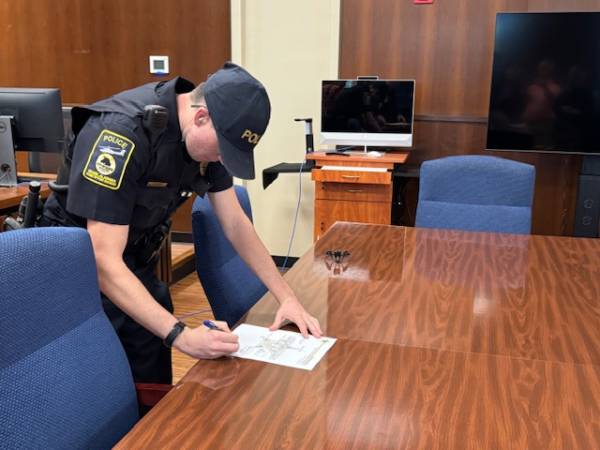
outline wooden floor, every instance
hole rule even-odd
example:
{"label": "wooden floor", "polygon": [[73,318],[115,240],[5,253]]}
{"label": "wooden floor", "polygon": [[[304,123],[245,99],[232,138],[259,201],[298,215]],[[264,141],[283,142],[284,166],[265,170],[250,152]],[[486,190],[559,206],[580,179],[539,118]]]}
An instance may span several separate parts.
{"label": "wooden floor", "polygon": [[[214,319],[213,315],[203,290],[195,272],[184,278],[180,281],[171,285],[170,289],[175,311],[175,316],[191,327],[197,327],[206,319]],[[174,349],[172,355],[173,373],[173,384],[177,383],[190,368],[195,364],[196,360]],[[181,254],[185,253],[189,251],[190,244],[172,244],[172,256],[174,260]]]}
{"label": "wooden floor", "polygon": [[175,242],[171,242],[171,255],[173,264],[180,258],[189,254],[193,255],[194,251],[193,244],[187,243]]}

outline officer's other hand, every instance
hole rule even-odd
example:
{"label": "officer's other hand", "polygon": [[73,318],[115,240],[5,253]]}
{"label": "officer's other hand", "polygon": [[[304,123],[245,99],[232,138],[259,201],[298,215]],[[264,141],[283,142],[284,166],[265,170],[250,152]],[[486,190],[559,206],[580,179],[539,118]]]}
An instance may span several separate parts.
{"label": "officer's other hand", "polygon": [[318,319],[309,314],[295,297],[290,297],[281,302],[280,306],[276,314],[274,322],[269,328],[272,332],[281,327],[285,320],[289,320],[297,325],[302,335],[307,339],[309,331],[315,338],[319,338],[323,335]]}
{"label": "officer's other hand", "polygon": [[204,327],[190,328],[185,328],[177,340],[175,340],[174,345],[177,349],[193,357],[200,359],[214,359],[237,351],[239,348],[238,336],[232,334],[226,322],[217,321],[213,321],[222,331],[214,330],[210,330]]}

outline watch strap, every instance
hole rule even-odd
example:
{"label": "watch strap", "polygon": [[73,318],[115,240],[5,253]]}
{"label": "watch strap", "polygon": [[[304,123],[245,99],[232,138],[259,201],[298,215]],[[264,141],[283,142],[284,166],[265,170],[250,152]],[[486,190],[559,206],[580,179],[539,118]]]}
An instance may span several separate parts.
{"label": "watch strap", "polygon": [[173,326],[173,328],[172,329],[163,341],[164,345],[167,347],[171,348],[176,338],[181,334],[183,330],[186,326],[183,322],[179,321]]}

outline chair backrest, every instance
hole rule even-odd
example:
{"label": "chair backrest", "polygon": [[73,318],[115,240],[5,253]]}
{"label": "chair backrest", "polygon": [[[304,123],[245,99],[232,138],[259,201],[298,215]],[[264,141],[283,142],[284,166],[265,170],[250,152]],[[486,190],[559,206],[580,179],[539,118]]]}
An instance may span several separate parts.
{"label": "chair backrest", "polygon": [[533,198],[535,175],[535,169],[532,165],[490,156],[467,155],[447,157],[423,162],[421,166],[419,196],[415,226],[421,227],[527,234],[531,231],[531,209]]}
{"label": "chair backrest", "polygon": [[[243,261],[232,246],[224,234],[207,196],[195,198],[192,210],[192,225],[196,259],[196,270],[216,319],[226,321],[231,327],[263,296],[267,289],[254,273]],[[248,217],[252,220],[251,206],[247,192],[244,187],[236,185],[234,188],[240,204]]]}
{"label": "chair backrest", "polygon": [[83,228],[34,228],[0,233],[0,447],[36,449],[63,448],[67,449],[110,448],[131,428],[138,418],[136,393],[127,358],[115,332],[103,311],[99,294],[95,261],[89,236]]}

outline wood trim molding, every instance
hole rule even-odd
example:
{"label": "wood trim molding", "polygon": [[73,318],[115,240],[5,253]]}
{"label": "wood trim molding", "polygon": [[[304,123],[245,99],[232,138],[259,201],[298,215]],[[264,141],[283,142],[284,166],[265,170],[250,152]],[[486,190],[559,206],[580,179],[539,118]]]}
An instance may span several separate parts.
{"label": "wood trim molding", "polygon": [[455,116],[433,115],[415,115],[414,120],[421,122],[443,122],[464,123],[487,124],[488,120],[488,117],[466,116]]}

